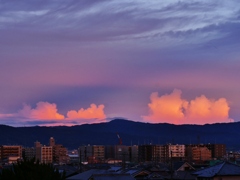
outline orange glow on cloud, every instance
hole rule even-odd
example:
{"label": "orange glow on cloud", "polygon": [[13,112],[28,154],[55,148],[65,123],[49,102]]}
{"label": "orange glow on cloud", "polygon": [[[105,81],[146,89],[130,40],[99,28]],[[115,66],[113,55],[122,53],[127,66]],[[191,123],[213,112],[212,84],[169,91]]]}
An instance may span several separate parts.
{"label": "orange glow on cloud", "polygon": [[203,95],[194,99],[189,102],[181,98],[181,91],[176,89],[170,94],[167,94],[159,97],[157,92],[151,94],[150,98],[151,102],[148,105],[150,112],[149,116],[143,116],[143,119],[148,121],[152,123],[160,123],[165,122],[175,124],[199,124],[216,123],[227,122],[232,121],[228,115],[230,108],[226,99],[225,98],[221,98],[217,100],[209,99]]}
{"label": "orange glow on cloud", "polygon": [[57,108],[56,104],[52,103],[53,104],[46,102],[38,102],[35,109],[33,108],[32,110],[31,106],[24,104],[24,105],[23,109],[18,112],[19,115],[25,118],[33,119],[44,120],[58,120],[66,118],[64,116],[64,115],[59,114]]}
{"label": "orange glow on cloud", "polygon": [[225,98],[221,98],[215,101],[216,100],[212,100],[208,99],[203,95],[199,97],[198,97],[194,100],[191,101],[187,113],[187,117],[190,119],[194,119],[199,120],[204,119],[208,121],[208,123],[223,122],[227,122],[225,121],[229,120],[228,115],[228,113],[230,109],[227,101]]}
{"label": "orange glow on cloud", "polygon": [[89,108],[85,109],[81,108],[80,110],[76,111],[74,110],[68,111],[67,115],[68,119],[105,119],[106,117],[105,113],[104,112],[104,105],[102,105],[102,104],[98,106],[94,104],[91,104]]}
{"label": "orange glow on cloud", "polygon": [[[47,123],[50,121],[45,121],[47,122],[43,124],[46,126],[48,126],[55,125],[53,126],[60,125],[72,125],[88,123],[105,122],[106,120],[105,121],[106,116],[104,112],[104,105],[102,105],[102,104],[98,106],[94,104],[91,104],[89,108],[85,109],[81,108],[81,109],[77,111],[73,110],[68,111],[67,116],[67,118],[64,117],[64,115],[58,113],[58,110],[56,104],[52,103],[53,104],[46,102],[39,102],[36,104],[36,108],[32,108],[31,106],[24,104],[23,109],[20,110],[15,116],[19,117],[19,116],[26,119],[41,120],[58,120],[54,123]],[[75,119],[74,123],[70,121]],[[62,121],[57,121],[60,120]]]}

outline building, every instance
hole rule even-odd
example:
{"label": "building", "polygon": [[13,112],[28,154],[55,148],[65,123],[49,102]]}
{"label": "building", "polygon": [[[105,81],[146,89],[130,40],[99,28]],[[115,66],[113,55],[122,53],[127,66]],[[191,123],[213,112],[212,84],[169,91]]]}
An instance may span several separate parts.
{"label": "building", "polygon": [[[0,149],[1,155],[0,153],[1,161],[9,162],[8,163],[16,162],[17,160],[22,158],[22,146],[15,146],[4,145],[0,146],[1,151]],[[11,159],[11,162],[8,161]]]}
{"label": "building", "polygon": [[53,148],[50,146],[45,146],[44,144],[44,146],[39,142],[35,142],[36,157],[36,161],[37,160],[41,163],[47,163],[45,164],[52,163],[53,161]]}
{"label": "building", "polygon": [[229,162],[222,162],[222,163],[212,166],[209,167],[195,172],[192,174],[195,175],[197,180],[236,180],[240,179],[240,166],[233,164]]}
{"label": "building", "polygon": [[117,163],[134,162],[138,162],[138,146],[134,145],[133,146],[119,145],[107,145],[109,146],[105,146],[105,159],[108,160],[109,163]]}
{"label": "building", "polygon": [[69,156],[67,154],[67,150],[63,145],[60,144],[52,146],[53,152],[53,162],[56,163],[61,164],[65,164],[69,163]]}
{"label": "building", "polygon": [[51,146],[52,148],[53,158],[53,162],[59,164],[65,164],[69,163],[69,159],[70,160],[68,155],[66,154],[68,153],[67,148],[66,149],[63,145],[59,144],[55,144],[55,140],[52,136],[49,141],[50,148]]}
{"label": "building", "polygon": [[173,165],[173,169],[175,172],[184,171],[194,171],[195,169],[192,165],[187,162],[181,161],[177,162],[174,162]]}
{"label": "building", "polygon": [[111,180],[115,179],[120,180],[135,180],[135,178],[134,178],[129,174],[124,174],[126,173],[120,174],[111,174],[108,173],[104,174],[92,174],[90,178],[88,179],[92,180],[96,180],[100,179],[98,180],[104,180],[102,179],[107,180]]}
{"label": "building", "polygon": [[85,146],[80,146],[79,149],[79,157],[81,162],[96,163],[104,162],[105,158],[105,146],[101,145],[89,145]]}
{"label": "building", "polygon": [[180,160],[180,161],[184,159],[185,157],[185,145],[181,145],[177,144],[173,145],[174,144],[169,144],[165,145],[166,147],[166,155],[168,160],[171,160],[169,159],[176,161]]}
{"label": "building", "polygon": [[164,162],[166,158],[166,146],[160,145],[142,145],[138,146],[138,156],[139,162]]}
{"label": "building", "polygon": [[68,155],[69,157],[69,163],[74,164],[79,164],[79,155],[77,154],[70,154]]}
{"label": "building", "polygon": [[50,137],[49,144],[49,146],[54,146],[55,144],[55,139],[52,137]]}
{"label": "building", "polygon": [[100,160],[104,160],[105,158],[105,146],[101,145],[93,145],[92,148],[92,156]]}
{"label": "building", "polygon": [[186,159],[190,162],[199,162],[208,161],[212,159],[211,151],[206,147],[200,147],[196,146],[194,147],[187,147],[186,150]]}
{"label": "building", "polygon": [[211,152],[211,157],[214,159],[222,159],[226,154],[226,145],[224,144],[213,144],[207,143],[209,144],[194,144],[186,145],[186,147],[207,147]]}
{"label": "building", "polygon": [[40,163],[44,163],[46,164],[51,163],[53,162],[52,147],[48,146],[45,146],[44,144],[44,146],[36,148],[36,159],[40,161]]}
{"label": "building", "polygon": [[127,160],[130,162],[136,162],[134,163],[138,162],[138,146],[136,145],[132,145],[134,146],[129,146],[128,149],[129,155]]}
{"label": "building", "polygon": [[90,145],[86,146],[80,146],[78,150],[79,150],[79,154],[80,162],[87,162],[88,161],[88,157],[92,156],[92,149]]}
{"label": "building", "polygon": [[114,151],[112,152],[114,153],[113,156],[114,154],[113,159],[115,160],[119,160],[123,162],[127,161],[128,159],[129,161],[129,151],[128,146],[124,145],[116,145],[112,146],[112,147]]}
{"label": "building", "polygon": [[36,152],[34,147],[26,147],[22,149],[22,157],[28,160],[35,158],[35,154]]}
{"label": "building", "polygon": [[219,159],[223,158],[226,154],[226,145],[224,144],[207,144],[207,147],[210,151],[211,149],[212,154],[212,158]]}

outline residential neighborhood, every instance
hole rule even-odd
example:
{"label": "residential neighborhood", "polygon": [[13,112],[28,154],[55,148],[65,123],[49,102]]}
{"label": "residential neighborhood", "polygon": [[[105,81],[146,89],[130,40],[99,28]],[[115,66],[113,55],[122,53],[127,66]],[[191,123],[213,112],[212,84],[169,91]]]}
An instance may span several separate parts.
{"label": "residential neighborhood", "polygon": [[61,144],[56,144],[54,137],[50,137],[48,145],[44,145],[37,141],[33,143],[34,147],[24,147],[20,145],[1,145],[0,150],[1,170],[24,160],[29,160],[33,159],[41,164],[51,164],[54,168],[58,169],[60,173],[65,173],[67,179],[71,179],[80,180],[84,179],[88,180],[111,179],[123,179],[127,180],[136,179],[187,179],[191,180],[220,179],[224,180],[240,178],[240,162],[239,160],[240,154],[236,152],[227,152],[227,147],[223,144],[172,144],[158,145],[154,144],[134,145],[129,146],[125,145],[119,139],[119,144],[115,145],[82,145],[73,150],[69,150]]}

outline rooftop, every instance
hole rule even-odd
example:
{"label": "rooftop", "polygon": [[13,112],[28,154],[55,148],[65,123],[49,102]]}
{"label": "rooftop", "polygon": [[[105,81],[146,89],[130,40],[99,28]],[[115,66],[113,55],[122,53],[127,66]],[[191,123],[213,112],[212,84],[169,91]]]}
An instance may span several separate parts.
{"label": "rooftop", "polygon": [[229,162],[222,162],[222,163],[209,167],[206,168],[195,172],[193,175],[197,175],[199,177],[206,177],[223,176],[240,176],[240,166]]}

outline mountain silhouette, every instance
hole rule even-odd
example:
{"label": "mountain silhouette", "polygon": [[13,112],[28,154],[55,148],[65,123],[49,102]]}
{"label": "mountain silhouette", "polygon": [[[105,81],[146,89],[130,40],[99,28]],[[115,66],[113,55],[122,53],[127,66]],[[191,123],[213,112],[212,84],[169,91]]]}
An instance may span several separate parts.
{"label": "mountain silhouette", "polygon": [[109,122],[96,124],[86,124],[69,127],[65,126],[45,127],[33,126],[35,127],[13,127],[4,125],[0,125],[0,145],[22,145],[26,147],[33,147],[35,141],[39,141],[43,144],[48,145],[50,137],[54,137],[57,144],[61,144],[70,149],[75,149],[82,145],[94,144],[99,145],[114,145],[118,144],[118,138],[116,134],[117,132],[119,134],[124,145],[160,144],[172,143],[175,144],[195,144],[199,143],[204,144],[208,143],[225,144],[228,150],[240,150],[240,145],[239,141],[240,133],[240,122],[228,123],[223,123],[200,125],[176,125],[164,123],[154,124],[140,122],[136,122],[122,119],[116,119]]}

